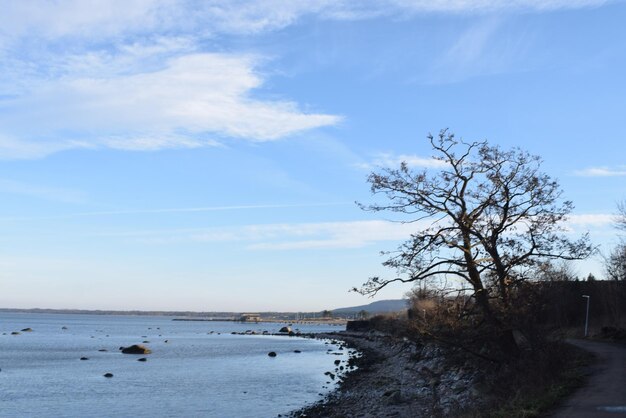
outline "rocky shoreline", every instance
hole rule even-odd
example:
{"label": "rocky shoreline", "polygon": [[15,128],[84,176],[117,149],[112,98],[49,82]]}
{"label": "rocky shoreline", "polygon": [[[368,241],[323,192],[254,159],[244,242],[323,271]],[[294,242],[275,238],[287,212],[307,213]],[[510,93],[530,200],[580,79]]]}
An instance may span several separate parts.
{"label": "rocky shoreline", "polygon": [[480,408],[484,401],[480,389],[484,376],[475,363],[451,349],[431,343],[417,343],[406,339],[389,336],[376,331],[362,332],[346,332],[315,335],[319,338],[340,340],[350,347],[360,352],[361,356],[352,358],[358,369],[342,376],[338,389],[328,395],[320,402],[291,413],[290,417],[328,418],[432,417],[455,416]]}

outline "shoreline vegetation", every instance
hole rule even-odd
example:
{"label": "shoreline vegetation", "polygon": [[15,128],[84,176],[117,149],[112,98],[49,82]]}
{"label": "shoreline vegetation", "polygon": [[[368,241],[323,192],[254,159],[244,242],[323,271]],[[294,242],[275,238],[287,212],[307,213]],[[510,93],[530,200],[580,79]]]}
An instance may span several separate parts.
{"label": "shoreline vegetation", "polygon": [[547,355],[540,359],[530,356],[505,366],[492,364],[459,349],[427,341],[418,341],[373,330],[367,331],[347,331],[309,335],[316,339],[340,341],[359,354],[351,358],[350,367],[337,372],[338,387],[316,403],[291,412],[289,418],[307,418],[452,417],[535,417],[555,409],[563,399],[583,384],[586,378],[585,369],[594,359],[590,354],[565,343],[555,342]]}
{"label": "shoreline vegetation", "polygon": [[515,296],[525,302],[522,309],[509,312],[508,328],[491,326],[478,315],[464,315],[465,299],[429,292],[415,292],[409,310],[403,314],[378,316],[365,320],[348,322],[346,331],[317,335],[318,338],[332,338],[346,343],[348,347],[363,354],[354,360],[357,369],[342,376],[339,387],[319,402],[292,413],[291,417],[325,418],[432,417],[490,417],[515,418],[544,416],[555,410],[565,398],[586,382],[590,365],[596,361],[593,355],[566,342],[571,338],[584,338],[586,312],[581,294],[590,297],[588,340],[625,343],[626,339],[626,303],[626,281],[571,281],[531,282],[519,287]]}

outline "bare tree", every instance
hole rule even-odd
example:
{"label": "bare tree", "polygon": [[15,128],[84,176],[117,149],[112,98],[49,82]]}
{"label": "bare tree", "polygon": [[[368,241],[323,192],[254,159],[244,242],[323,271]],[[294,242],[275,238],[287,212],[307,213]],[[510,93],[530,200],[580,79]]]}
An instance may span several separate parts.
{"label": "bare tree", "polygon": [[626,281],[626,244],[620,243],[613,249],[609,256],[605,258],[605,269],[607,276],[608,280],[622,281]]}
{"label": "bare tree", "polygon": [[615,218],[615,225],[617,229],[624,231],[626,231],[626,200],[623,200],[625,201],[618,202],[617,206],[618,210],[618,212]]}
{"label": "bare tree", "polygon": [[[626,242],[622,239],[620,242],[605,259],[605,269],[608,279],[621,281],[626,280]],[[617,204],[618,212],[615,218],[615,227],[619,230],[626,231],[626,201],[622,201]]]}
{"label": "bare tree", "polygon": [[593,250],[586,235],[574,242],[563,236],[562,222],[573,208],[572,202],[561,200],[562,192],[557,182],[539,171],[541,159],[517,148],[506,151],[485,142],[466,142],[456,139],[453,134],[444,129],[437,137],[428,137],[442,168],[434,171],[414,171],[404,162],[397,168],[383,169],[381,173],[371,173],[368,178],[372,193],[386,198],[385,202],[361,206],[363,210],[395,212],[410,216],[401,222],[432,221],[431,226],[415,233],[395,252],[383,264],[396,270],[397,278],[372,277],[357,291],[363,294],[374,294],[392,282],[414,282],[436,277],[458,277],[469,285],[475,300],[488,321],[497,323],[490,300],[497,297],[504,306],[508,306],[511,287],[525,279],[523,272],[539,262],[551,259],[573,260],[587,257]]}

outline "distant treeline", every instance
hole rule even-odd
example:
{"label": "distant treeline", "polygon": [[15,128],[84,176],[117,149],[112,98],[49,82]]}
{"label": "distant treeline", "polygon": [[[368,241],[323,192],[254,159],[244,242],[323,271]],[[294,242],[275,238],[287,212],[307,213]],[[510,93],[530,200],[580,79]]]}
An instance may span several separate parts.
{"label": "distant treeline", "polygon": [[541,304],[538,308],[541,314],[537,319],[547,325],[554,325],[562,327],[568,327],[582,324],[585,318],[586,310],[586,300],[583,295],[590,296],[590,306],[589,310],[590,326],[594,328],[610,325],[626,325],[626,282],[622,281],[567,281],[565,282],[544,282],[536,284],[535,289],[541,296]]}
{"label": "distant treeline", "polygon": [[[184,311],[153,311],[131,310],[95,310],[73,309],[58,309],[36,308],[25,309],[13,308],[0,308],[0,312],[27,313],[56,314],[79,314],[102,315],[119,315],[142,316],[170,316],[190,318],[211,318],[213,319],[222,318],[230,320],[240,317],[241,312],[206,312]],[[320,312],[303,313],[285,312],[259,312],[261,318],[290,319],[312,317],[320,317]]]}
{"label": "distant treeline", "polygon": [[94,310],[72,309],[58,309],[36,308],[24,309],[4,308],[0,308],[0,312],[33,313],[56,314],[80,314],[103,315],[126,315],[149,316],[178,316],[201,317],[231,317],[237,314],[231,312],[203,312],[181,311],[152,311],[130,310],[126,311],[110,310]]}

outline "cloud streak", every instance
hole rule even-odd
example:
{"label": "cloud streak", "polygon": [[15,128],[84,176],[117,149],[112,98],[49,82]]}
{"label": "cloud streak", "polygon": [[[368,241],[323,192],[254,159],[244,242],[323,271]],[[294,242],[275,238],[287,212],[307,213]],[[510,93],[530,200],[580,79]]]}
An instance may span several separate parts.
{"label": "cloud streak", "polygon": [[566,223],[573,226],[598,227],[608,226],[614,223],[615,216],[611,214],[574,214],[568,216]]}
{"label": "cloud streak", "polygon": [[209,0],[200,2],[184,0],[95,0],[88,2],[77,0],[65,0],[54,2],[43,0],[24,0],[17,2],[5,2],[0,20],[3,36],[10,38],[16,38],[33,35],[49,38],[66,38],[72,36],[98,38],[132,34],[142,34],[150,31],[196,33],[206,36],[218,34],[248,34],[280,29],[292,25],[307,16],[330,20],[360,20],[383,16],[405,17],[412,14],[437,13],[468,14],[504,11],[526,11],[543,12],[564,9],[596,7],[606,4],[606,0],[448,0],[441,1],[423,0],[373,0],[357,2],[349,0],[294,0],[287,2],[276,0]]}
{"label": "cloud streak", "polygon": [[[85,217],[117,216],[134,215],[161,214],[192,213],[247,210],[274,209],[305,208],[353,205],[353,202],[331,202],[327,203],[280,204],[237,205],[177,208],[137,209],[101,211],[81,212],[71,213],[63,215],[44,217],[10,217],[0,218],[0,221],[23,221],[50,220],[71,219]],[[6,184],[13,186],[10,191],[16,187],[14,183],[6,183],[0,180],[0,190],[5,189]],[[53,192],[48,189],[44,189],[36,195],[40,196],[42,192],[46,197]],[[21,194],[27,194],[31,195],[36,193],[28,189],[26,190],[21,190]],[[73,197],[74,193],[69,196]],[[68,194],[66,191],[64,196]],[[39,191],[39,189],[34,190]]]}
{"label": "cloud streak", "polygon": [[375,155],[371,161],[355,164],[356,167],[361,169],[370,170],[378,168],[398,168],[402,162],[406,163],[409,167],[416,168],[426,168],[439,169],[447,166],[446,163],[431,157],[426,157],[410,154],[379,153]]}
{"label": "cloud streak", "polygon": [[160,231],[148,231],[125,234],[121,236],[131,237],[143,243],[156,245],[186,243],[190,242],[201,243],[237,243],[249,250],[277,250],[346,249],[360,248],[376,242],[389,241],[400,241],[408,238],[411,233],[422,227],[426,227],[428,223],[420,224],[405,224],[386,221],[349,221],[341,222],[304,223],[294,224],[271,224],[249,225],[233,227]]}
{"label": "cloud streak", "polygon": [[21,195],[40,199],[72,203],[83,203],[87,200],[84,194],[78,191],[62,188],[44,187],[25,183],[8,179],[0,179],[0,192],[5,193]]}
{"label": "cloud streak", "polygon": [[582,177],[607,177],[626,176],[626,166],[619,166],[617,167],[592,167],[581,170],[576,171],[575,174]]}
{"label": "cloud streak", "polygon": [[[410,223],[403,223],[378,220],[363,221],[278,224],[261,224],[216,228],[146,231],[130,232],[121,236],[134,239],[149,245],[173,245],[192,242],[203,244],[230,243],[240,245],[249,250],[264,251],[283,251],[345,249],[355,249],[382,242],[401,242],[409,238],[411,234],[430,227],[432,222],[427,220]],[[610,226],[615,216],[608,214],[578,214],[570,216],[564,226],[568,231],[573,232],[588,228],[601,228]]]}

